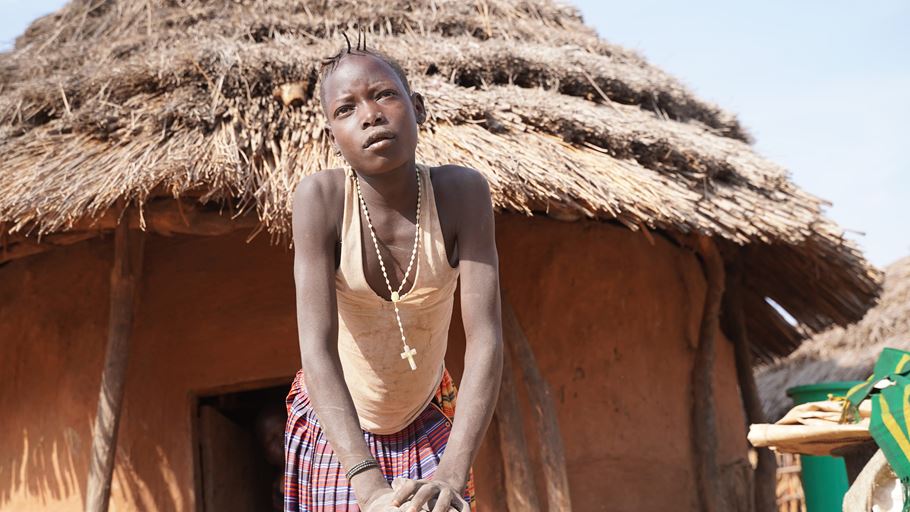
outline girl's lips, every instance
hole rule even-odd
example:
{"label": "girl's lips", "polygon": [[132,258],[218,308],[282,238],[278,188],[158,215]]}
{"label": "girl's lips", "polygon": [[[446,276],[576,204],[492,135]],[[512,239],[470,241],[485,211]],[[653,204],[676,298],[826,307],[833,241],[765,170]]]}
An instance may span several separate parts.
{"label": "girl's lips", "polygon": [[387,128],[375,130],[366,138],[363,148],[367,148],[385,139],[392,139],[396,138],[395,132]]}
{"label": "girl's lips", "polygon": [[390,146],[394,143],[393,137],[388,139],[382,139],[375,142],[365,147],[365,149],[370,150],[375,150],[384,149]]}

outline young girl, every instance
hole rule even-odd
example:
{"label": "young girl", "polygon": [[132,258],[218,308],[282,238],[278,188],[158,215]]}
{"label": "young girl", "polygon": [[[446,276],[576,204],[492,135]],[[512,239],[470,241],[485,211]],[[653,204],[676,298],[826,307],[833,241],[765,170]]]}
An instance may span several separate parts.
{"label": "young girl", "polygon": [[[487,182],[477,171],[456,165],[429,167],[415,162],[418,128],[426,116],[422,95],[411,91],[405,73],[394,61],[361,45],[348,47],[326,61],[320,74],[320,96],[331,142],[347,162],[345,168],[320,171],[301,180],[293,196],[294,267],[301,366],[287,398],[288,416],[285,435],[285,511],[469,511],[473,500],[472,464],[495,407],[501,374],[502,352],[498,267],[491,196]],[[465,369],[455,413],[455,387],[443,364],[457,279],[466,338]]]}

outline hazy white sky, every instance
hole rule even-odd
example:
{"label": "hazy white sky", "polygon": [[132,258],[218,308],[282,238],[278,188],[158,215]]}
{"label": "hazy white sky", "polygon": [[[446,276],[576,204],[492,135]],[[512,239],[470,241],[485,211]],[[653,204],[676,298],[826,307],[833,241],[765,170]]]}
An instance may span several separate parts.
{"label": "hazy white sky", "polygon": [[[904,150],[909,138],[901,128],[910,117],[910,1],[901,0],[874,0],[869,2],[826,0],[727,2],[717,0],[659,1],[573,0],[589,24],[608,40],[637,50],[655,64],[678,77],[703,99],[710,100],[735,113],[755,138],[757,151],[789,168],[795,183],[834,204],[827,212],[858,242],[874,265],[884,266],[910,252],[910,158]],[[9,49],[14,39],[34,18],[60,8],[62,0],[0,0],[0,50]]]}

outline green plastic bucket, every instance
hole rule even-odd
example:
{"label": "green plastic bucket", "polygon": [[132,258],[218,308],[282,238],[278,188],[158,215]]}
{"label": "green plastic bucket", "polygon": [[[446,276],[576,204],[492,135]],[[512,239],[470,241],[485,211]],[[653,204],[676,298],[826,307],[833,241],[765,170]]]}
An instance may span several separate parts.
{"label": "green plastic bucket", "polygon": [[[849,487],[844,459],[837,457],[800,455],[801,465],[801,477],[806,504],[807,512],[842,512],[843,498]],[[787,395],[793,399],[795,405],[816,401],[826,400],[829,394],[843,396],[852,387],[861,381],[842,381],[840,382],[827,382],[793,387],[787,390]]]}

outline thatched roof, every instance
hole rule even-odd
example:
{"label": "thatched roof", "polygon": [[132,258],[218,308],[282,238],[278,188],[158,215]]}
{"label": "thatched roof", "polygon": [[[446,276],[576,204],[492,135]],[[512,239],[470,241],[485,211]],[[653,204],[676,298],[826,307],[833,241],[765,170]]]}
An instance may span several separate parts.
{"label": "thatched roof", "polygon": [[175,197],[183,219],[187,199],[240,216],[246,212],[276,240],[287,241],[290,193],[302,175],[336,164],[321,130],[321,113],[313,92],[317,62],[340,47],[339,29],[369,28],[369,44],[400,60],[417,90],[426,94],[431,118],[422,132],[418,158],[427,162],[455,162],[476,167],[489,178],[497,207],[507,211],[620,222],[634,230],[707,234],[730,246],[743,246],[749,295],[747,312],[759,357],[788,353],[801,340],[801,331],[786,323],[764,300],[768,296],[787,309],[809,333],[859,319],[877,293],[877,274],[821,210],[824,202],[792,184],[785,169],[755,153],[744,130],[732,115],[691,95],[678,81],[627,50],[599,39],[574,9],[540,0],[516,1],[395,0],[350,2],[337,0],[236,2],[78,0],[33,24],[9,53],[0,55],[0,236],[7,254],[30,254],[38,234],[48,243],[71,243],[115,224],[118,201],[130,201],[148,212]]}
{"label": "thatched roof", "polygon": [[785,393],[786,389],[793,386],[831,381],[865,380],[871,373],[882,348],[889,347],[910,351],[910,257],[905,257],[886,268],[883,290],[879,304],[869,310],[862,320],[845,328],[835,327],[817,335],[805,342],[790,356],[758,369],[757,380],[759,391],[765,410],[771,418],[779,418],[793,405]]}

